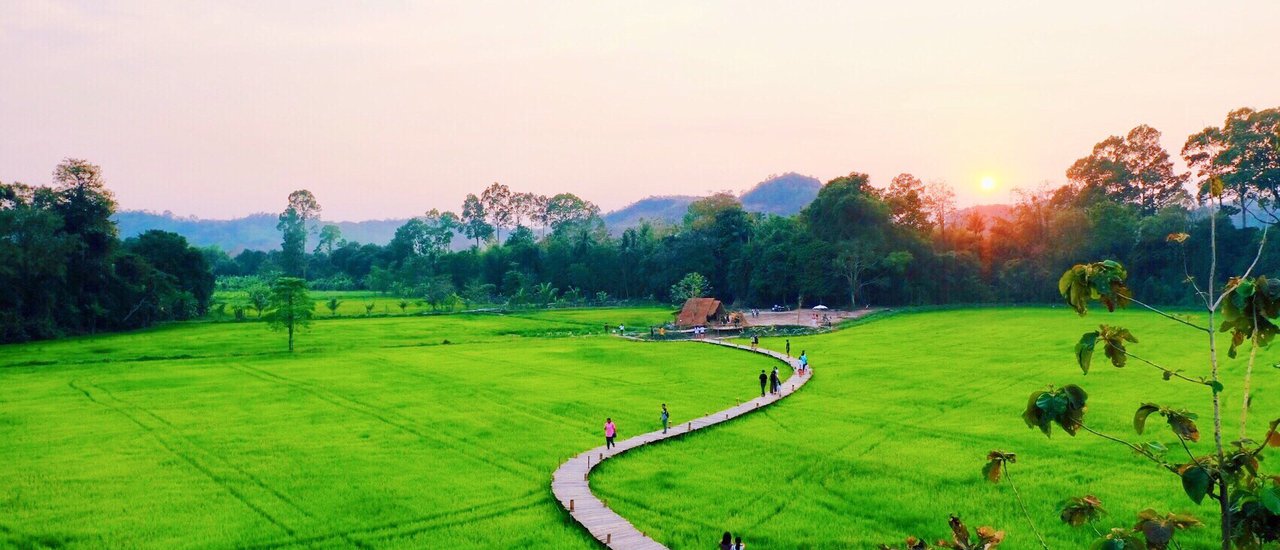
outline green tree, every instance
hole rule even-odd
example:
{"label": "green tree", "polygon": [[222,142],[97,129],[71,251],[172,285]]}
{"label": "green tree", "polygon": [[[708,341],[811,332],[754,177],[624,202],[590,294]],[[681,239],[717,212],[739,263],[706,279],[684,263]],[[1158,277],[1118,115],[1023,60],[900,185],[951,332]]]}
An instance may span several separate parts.
{"label": "green tree", "polygon": [[884,195],[884,199],[890,210],[894,222],[922,233],[927,233],[932,226],[925,204],[926,189],[924,183],[918,178],[908,173],[903,173],[894,177]]}
{"label": "green tree", "polygon": [[286,274],[306,278],[307,265],[306,258],[306,242],[310,222],[316,219],[321,211],[321,207],[311,192],[304,189],[292,192],[289,196],[287,208],[280,214],[277,228],[282,234],[282,266]]}
{"label": "green tree", "polygon": [[313,253],[318,254],[323,250],[325,254],[332,255],[333,251],[335,247],[341,247],[345,242],[342,236],[342,232],[339,226],[332,224],[327,224],[320,229],[317,245]]}
{"label": "green tree", "polygon": [[691,298],[697,298],[706,296],[710,293],[711,289],[709,282],[704,276],[696,272],[692,272],[687,274],[676,283],[671,286],[669,292],[673,303],[679,305]]}
{"label": "green tree", "polygon": [[586,201],[571,193],[560,193],[546,200],[543,217],[546,224],[550,226],[553,232],[558,231],[567,225],[584,222],[599,214],[599,208],[593,203]]}
{"label": "green tree", "polygon": [[325,304],[326,308],[331,312],[331,316],[336,316],[336,312],[342,303],[342,301],[335,297],[333,297],[326,301]]}
{"label": "green tree", "polygon": [[494,229],[497,241],[501,243],[501,228],[510,226],[514,218],[514,211],[512,201],[512,193],[506,185],[495,182],[482,192],[480,199],[489,225]]}
{"label": "green tree", "polygon": [[1252,203],[1265,214],[1267,223],[1278,222],[1277,211],[1280,207],[1280,108],[1258,110],[1242,108],[1230,112],[1222,126],[1208,128],[1189,137],[1182,150],[1182,157],[1203,181],[1198,195],[1202,199],[1213,195],[1207,184],[1217,178],[1222,183],[1222,196],[1235,204],[1234,210],[1240,212],[1241,228],[1246,225]]}
{"label": "green tree", "polygon": [[255,284],[247,289],[246,293],[251,305],[255,311],[258,318],[262,318],[265,311],[269,306],[271,302],[271,289],[265,285],[259,284]]}
{"label": "green tree", "polygon": [[[150,230],[138,236],[124,241],[124,249],[138,255],[159,271],[173,277],[177,291],[185,293],[195,308],[194,315],[204,315],[207,311],[214,292],[214,277],[203,253],[198,249],[189,245],[185,237],[175,233],[158,230]],[[176,313],[175,318],[189,318],[187,314],[171,306]],[[175,297],[171,296],[166,302],[173,305]]]}
{"label": "green tree", "polygon": [[62,161],[53,172],[54,198],[53,210],[63,218],[62,230],[79,243],[78,250],[68,257],[66,268],[67,299],[64,305],[73,315],[72,324],[93,333],[105,319],[108,305],[105,301],[110,285],[111,260],[118,244],[116,226],[109,220],[116,206],[113,194],[106,188],[100,167],[81,159],[68,158]]}
{"label": "green tree", "polygon": [[475,194],[468,194],[463,203],[461,220],[463,233],[469,239],[474,239],[477,247],[484,241],[494,237],[494,227],[487,222],[487,213],[483,202]]}
{"label": "green tree", "polygon": [[269,326],[274,330],[286,330],[288,334],[288,348],[291,353],[294,349],[295,332],[303,329],[309,326],[315,306],[307,291],[307,285],[305,279],[289,277],[280,277],[272,284],[270,303],[268,314]]}
{"label": "green tree", "polygon": [[1095,145],[1090,155],[1076,161],[1066,172],[1067,178],[1080,187],[1083,198],[1090,202],[1105,195],[1119,202],[1135,205],[1143,214],[1150,215],[1162,208],[1183,203],[1189,198],[1184,186],[1188,175],[1175,173],[1169,154],[1160,143],[1161,133],[1145,124],[1131,130],[1125,137],[1111,136]]}

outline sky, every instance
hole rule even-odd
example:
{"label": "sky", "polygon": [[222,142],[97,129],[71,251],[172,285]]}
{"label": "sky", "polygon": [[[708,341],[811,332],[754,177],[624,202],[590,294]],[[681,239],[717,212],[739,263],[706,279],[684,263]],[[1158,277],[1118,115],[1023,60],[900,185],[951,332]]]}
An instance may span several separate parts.
{"label": "sky", "polygon": [[[311,189],[332,221],[407,217],[435,208],[458,210],[465,195],[498,180],[517,191],[577,194],[609,211],[650,195],[743,191],[772,174],[793,171],[826,180],[855,171],[868,173],[878,186],[902,171],[952,184],[962,205],[1008,201],[1010,188],[1065,183],[1065,169],[1103,139],[1144,123],[1164,132],[1164,144],[1175,156],[1188,135],[1221,122],[1234,107],[1280,107],[1280,2],[1265,0],[1212,3],[1183,1],[967,2],[608,2],[363,2],[78,2],[7,0],[0,2],[0,181],[48,185],[54,165],[68,156],[99,163],[121,207],[219,219],[282,210],[289,191]],[[996,180],[993,192],[979,189],[982,177]]]}

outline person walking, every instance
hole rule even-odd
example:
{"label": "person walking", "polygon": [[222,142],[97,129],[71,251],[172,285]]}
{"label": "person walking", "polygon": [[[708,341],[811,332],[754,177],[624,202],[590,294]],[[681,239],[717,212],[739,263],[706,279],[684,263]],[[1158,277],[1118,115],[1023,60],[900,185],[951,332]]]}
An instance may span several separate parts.
{"label": "person walking", "polygon": [[745,545],[742,540],[742,536],[735,537],[735,542],[733,546],[733,550],[745,550]]}
{"label": "person walking", "polygon": [[775,367],[772,372],[770,376],[771,388],[771,393],[778,394],[780,386],[780,380],[778,374],[778,369],[779,368]]}
{"label": "person walking", "polygon": [[759,341],[758,335],[753,335],[752,338],[751,342],[751,346],[752,350],[757,350]]}
{"label": "person walking", "polygon": [[614,442],[616,434],[616,427],[611,418],[607,418],[604,427],[606,442],[606,449],[609,449],[615,446]]}
{"label": "person walking", "polygon": [[762,369],[760,372],[759,379],[761,394],[762,397],[766,395],[766,386],[769,380],[769,376],[767,375],[765,370]]}
{"label": "person walking", "polygon": [[669,413],[666,405],[664,402],[661,409],[661,421],[663,429],[663,434],[666,434],[668,432],[669,424]]}
{"label": "person walking", "polygon": [[790,358],[790,351],[791,347],[789,339],[786,339],[785,352],[786,356]]}
{"label": "person walking", "polygon": [[719,547],[720,550],[733,550],[733,542],[731,534],[728,532],[724,532]]}
{"label": "person walking", "polygon": [[807,374],[808,366],[808,360],[806,352],[803,349],[799,357],[800,368],[801,374]]}

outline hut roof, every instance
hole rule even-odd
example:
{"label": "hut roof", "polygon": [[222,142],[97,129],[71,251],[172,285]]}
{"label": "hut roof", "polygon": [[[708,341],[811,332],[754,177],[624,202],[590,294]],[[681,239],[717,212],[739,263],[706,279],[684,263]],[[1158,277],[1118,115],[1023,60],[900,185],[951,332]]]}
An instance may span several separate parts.
{"label": "hut roof", "polygon": [[704,325],[714,321],[724,313],[722,304],[719,300],[712,298],[691,298],[686,301],[681,310],[677,315],[677,325],[682,327]]}

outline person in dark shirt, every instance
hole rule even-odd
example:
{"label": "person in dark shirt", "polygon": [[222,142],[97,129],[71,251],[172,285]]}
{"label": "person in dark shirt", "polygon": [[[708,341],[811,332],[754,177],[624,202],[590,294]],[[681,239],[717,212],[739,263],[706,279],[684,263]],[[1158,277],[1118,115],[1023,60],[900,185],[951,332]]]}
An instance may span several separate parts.
{"label": "person in dark shirt", "polygon": [[765,370],[761,370],[759,377],[760,386],[761,390],[761,397],[765,396],[766,392],[766,386],[769,380],[769,376],[766,374]]}

